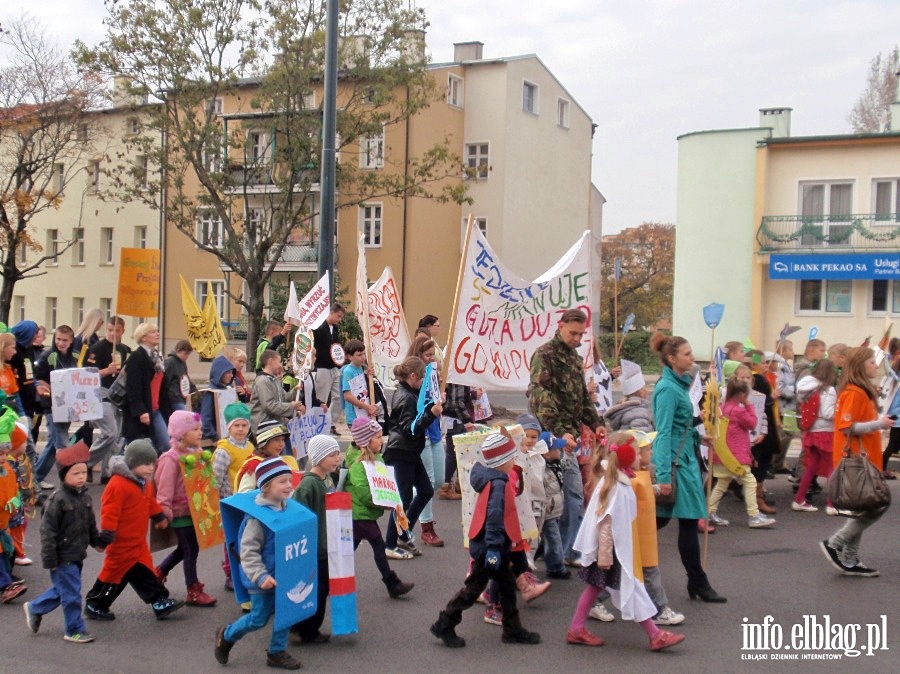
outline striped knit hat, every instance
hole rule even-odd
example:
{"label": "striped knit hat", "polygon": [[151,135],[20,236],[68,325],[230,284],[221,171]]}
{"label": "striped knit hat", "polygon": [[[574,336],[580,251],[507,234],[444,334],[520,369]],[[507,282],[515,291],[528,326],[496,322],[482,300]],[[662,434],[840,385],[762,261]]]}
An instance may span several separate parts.
{"label": "striped knit hat", "polygon": [[259,463],[255,470],[255,474],[258,488],[262,489],[264,485],[276,477],[285,474],[289,475],[293,472],[286,462],[278,457],[272,457]]}
{"label": "striped knit hat", "polygon": [[516,456],[517,448],[513,439],[498,432],[492,432],[487,437],[482,444],[481,450],[486,467],[497,468]]}

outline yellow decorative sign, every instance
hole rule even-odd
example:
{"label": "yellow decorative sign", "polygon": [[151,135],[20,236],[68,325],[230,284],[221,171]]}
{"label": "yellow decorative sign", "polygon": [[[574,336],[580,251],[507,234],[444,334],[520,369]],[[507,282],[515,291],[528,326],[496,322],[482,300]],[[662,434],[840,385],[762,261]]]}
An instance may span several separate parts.
{"label": "yellow decorative sign", "polygon": [[122,248],[120,258],[116,314],[140,317],[156,317],[159,313],[160,276],[160,251],[156,249],[132,248]]}

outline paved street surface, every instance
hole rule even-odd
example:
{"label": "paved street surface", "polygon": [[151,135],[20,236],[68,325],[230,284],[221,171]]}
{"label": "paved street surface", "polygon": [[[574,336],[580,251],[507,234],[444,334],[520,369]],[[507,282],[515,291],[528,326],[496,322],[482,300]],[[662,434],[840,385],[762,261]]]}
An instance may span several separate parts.
{"label": "paved street surface", "polygon": [[[863,562],[882,571],[879,579],[842,578],[828,565],[816,545],[842,522],[821,513],[794,513],[789,510],[790,486],[784,475],[770,484],[780,506],[774,530],[748,530],[740,502],[728,495],[719,512],[733,523],[709,537],[709,573],[713,586],[729,600],[727,604],[705,604],[688,599],[676,547],[676,529],[671,525],[660,532],[662,572],[671,605],[688,616],[686,622],[675,629],[688,635],[684,643],[665,653],[649,653],[642,629],[634,623],[603,624],[590,620],[588,626],[607,640],[602,649],[565,645],[565,632],[582,585],[578,579],[555,581],[550,591],[520,612],[525,626],[540,633],[544,642],[537,646],[504,645],[500,640],[501,628],[483,623],[481,604],[467,612],[457,632],[468,640],[466,649],[448,650],[427,632],[439,609],[460,586],[468,558],[461,546],[458,502],[436,502],[437,530],[449,544],[443,549],[427,548],[420,559],[391,562],[402,578],[417,583],[407,599],[389,600],[365,542],[356,553],[360,634],[336,638],[324,646],[288,648],[303,662],[304,671],[467,672],[532,672],[663,671],[668,672],[797,671],[900,672],[900,610],[897,606],[900,565],[897,532],[900,521],[900,507],[896,506],[863,537]],[[39,564],[39,528],[36,520],[28,530],[29,554],[37,564],[17,569],[30,586],[26,595],[9,605],[0,605],[0,643],[7,672],[215,672],[221,669],[212,656],[214,628],[239,615],[233,596],[222,589],[221,549],[207,550],[200,555],[200,578],[219,599],[219,606],[209,609],[186,607],[166,621],[157,621],[129,588],[113,606],[118,619],[110,623],[87,622],[98,641],[81,646],[64,642],[61,610],[45,617],[39,635],[28,632],[20,605],[48,586],[48,576]],[[766,634],[774,638],[780,629],[787,644],[794,624],[802,625],[804,614],[842,625],[841,634],[855,635],[855,648],[867,645],[867,623],[885,625],[888,650],[878,650],[872,656],[819,661],[773,661],[771,656],[800,654],[801,650],[742,650],[742,622],[761,624],[772,615]],[[234,648],[227,672],[265,671],[265,650],[269,628],[247,637]],[[92,585],[103,556],[90,549],[84,572],[84,589]],[[183,597],[185,592],[179,566],[167,583],[174,596]],[[816,648],[802,652],[838,656],[844,651]],[[768,656],[767,660],[745,661],[741,656]],[[90,486],[96,505],[102,488]],[[860,633],[853,633],[850,624],[861,624]],[[895,502],[900,495],[900,488],[894,487]]]}

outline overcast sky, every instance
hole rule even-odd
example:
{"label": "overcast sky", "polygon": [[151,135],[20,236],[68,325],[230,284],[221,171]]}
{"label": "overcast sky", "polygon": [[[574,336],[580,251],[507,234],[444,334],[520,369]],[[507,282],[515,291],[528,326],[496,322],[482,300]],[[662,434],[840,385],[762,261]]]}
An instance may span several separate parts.
{"label": "overcast sky", "polygon": [[[792,106],[792,136],[850,132],[846,117],[864,87],[870,59],[900,42],[900,2],[896,0],[759,0],[755,2],[716,0],[416,0],[429,16],[428,50],[435,63],[452,60],[453,42],[478,40],[484,43],[484,58],[536,53],[598,125],[594,141],[593,181],[605,196],[604,232],[612,232],[647,221],[675,222],[676,136],[696,130],[757,126],[759,107]],[[102,0],[37,0],[26,7],[65,45],[79,38],[90,44],[102,38]],[[13,3],[5,1],[0,20],[9,20]]]}

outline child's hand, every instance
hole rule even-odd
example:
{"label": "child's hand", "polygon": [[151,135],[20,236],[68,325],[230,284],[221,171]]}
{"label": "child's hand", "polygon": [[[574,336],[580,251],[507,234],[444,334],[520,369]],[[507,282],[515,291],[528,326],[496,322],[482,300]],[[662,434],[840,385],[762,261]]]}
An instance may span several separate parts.
{"label": "child's hand", "polygon": [[259,586],[261,590],[267,590],[275,588],[277,584],[275,578],[269,575]]}
{"label": "child's hand", "polygon": [[442,413],[443,407],[441,403],[437,403],[431,407],[431,411],[434,416],[440,416]]}
{"label": "child's hand", "polygon": [[163,519],[163,520],[159,522],[154,525],[157,530],[163,530],[167,528],[169,524],[169,523],[168,519]]}
{"label": "child's hand", "polygon": [[16,512],[21,506],[21,500],[18,496],[14,496],[13,498],[8,501],[5,507],[5,510],[12,513]]}

